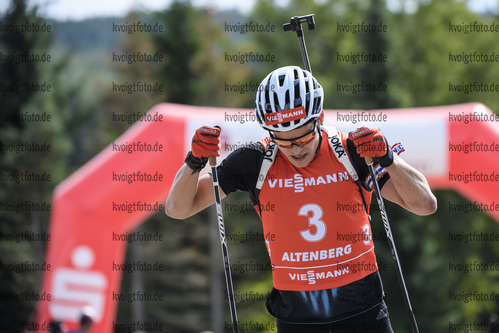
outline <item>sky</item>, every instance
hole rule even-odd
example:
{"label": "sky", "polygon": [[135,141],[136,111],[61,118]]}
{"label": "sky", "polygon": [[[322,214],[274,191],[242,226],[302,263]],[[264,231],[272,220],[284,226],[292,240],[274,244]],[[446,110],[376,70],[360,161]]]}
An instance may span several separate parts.
{"label": "sky", "polygon": [[[31,2],[42,6],[41,15],[58,20],[79,20],[91,17],[102,16],[123,16],[131,9],[159,10],[168,7],[172,0],[72,0],[31,0]],[[257,0],[192,0],[193,4],[199,6],[209,6],[221,9],[236,9],[246,15]],[[469,0],[470,9],[477,12],[491,11],[498,12],[499,8],[498,0]],[[405,1],[396,0],[388,0],[389,8],[396,9],[398,4]],[[10,2],[10,0],[0,0],[0,13],[4,11]],[[276,2],[280,4],[285,4],[287,0],[277,0]],[[410,4],[412,0],[406,0],[405,2]]]}
{"label": "sky", "polygon": [[[42,9],[40,13],[44,16],[60,20],[79,20],[91,17],[102,16],[120,16],[124,15],[131,9],[161,10],[168,7],[172,0],[74,0],[32,0],[29,2],[40,5]],[[255,2],[254,0],[191,0],[194,5],[199,6],[209,6],[221,9],[236,9],[243,13],[248,12]],[[10,0],[0,0],[0,12],[3,12],[10,2]]]}

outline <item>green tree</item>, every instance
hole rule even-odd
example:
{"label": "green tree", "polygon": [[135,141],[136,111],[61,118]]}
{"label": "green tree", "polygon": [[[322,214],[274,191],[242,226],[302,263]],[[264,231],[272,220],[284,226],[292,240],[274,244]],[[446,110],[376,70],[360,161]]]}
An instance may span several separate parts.
{"label": "green tree", "polygon": [[[43,61],[37,62],[28,58],[20,61],[0,63],[1,81],[2,86],[25,84],[34,87],[45,87],[44,90],[23,92],[4,90],[0,93],[0,100],[2,119],[0,125],[0,140],[1,144],[0,173],[2,177],[0,188],[0,203],[3,207],[0,211],[0,233],[3,237],[0,243],[0,260],[3,265],[17,264],[27,262],[39,265],[44,263],[45,249],[49,239],[48,224],[51,208],[51,197],[54,186],[68,175],[67,158],[71,148],[68,132],[74,127],[78,117],[71,117],[81,113],[80,102],[76,94],[77,87],[62,81],[61,76],[66,67],[69,56],[55,57],[51,54],[50,47],[54,23],[44,19],[38,14],[39,6],[28,6],[26,1],[14,0],[10,4],[2,20],[3,25],[27,23],[33,27],[43,27],[48,30],[44,32],[17,32],[3,31],[0,35],[1,52],[8,58],[28,54],[32,57],[45,57]],[[0,293],[5,296],[0,303],[0,322],[4,325],[14,325],[18,327],[29,319],[35,306],[35,301],[23,301],[22,297],[27,293],[39,294],[43,271],[39,269],[18,269],[8,266],[0,271]]]}
{"label": "green tree", "polygon": [[[360,34],[360,43],[363,50],[354,50],[354,54],[361,51],[368,53],[370,57],[374,56],[377,60],[370,60],[362,63],[359,67],[359,72],[360,82],[365,82],[382,89],[375,91],[371,91],[363,94],[365,97],[361,99],[361,108],[366,109],[389,108],[395,106],[388,92],[388,87],[389,77],[391,73],[388,66],[390,55],[387,54],[388,45],[387,34],[382,27],[382,31],[376,31],[370,30],[367,32]],[[375,0],[370,2],[366,15],[366,22],[377,28],[386,26],[386,18],[387,12],[384,0]]]}
{"label": "green tree", "polygon": [[169,9],[158,14],[158,18],[165,24],[165,32],[157,37],[155,43],[159,52],[165,55],[165,64],[160,73],[161,80],[168,88],[165,100],[175,103],[187,104],[191,103],[195,99],[198,92],[195,88],[195,81],[200,78],[194,72],[192,68],[192,59],[200,49],[200,42],[199,37],[195,32],[194,27],[200,16],[189,1],[185,2],[176,1],[171,4]]}
{"label": "green tree", "polygon": [[[22,210],[16,210],[15,206],[26,201],[42,203],[47,199],[47,183],[21,182],[20,173],[43,170],[34,168],[33,160],[43,154],[26,152],[22,153],[16,153],[16,145],[34,138],[30,131],[35,125],[31,122],[25,120],[25,114],[32,102],[39,99],[39,94],[27,92],[16,93],[15,86],[26,82],[30,83],[41,84],[44,78],[38,66],[32,61],[16,62],[1,61],[0,66],[0,73],[2,89],[0,93],[0,108],[1,112],[0,131],[0,171],[2,178],[0,189],[1,216],[0,233],[7,239],[14,237],[19,233],[44,230],[41,219],[46,221],[48,212],[30,212]],[[17,326],[28,318],[34,303],[30,302],[16,303],[15,299],[16,295],[25,292],[36,291],[41,272],[31,272],[24,274],[12,269],[3,269],[0,273],[0,293],[7,296],[6,300],[0,303],[0,321],[4,324],[13,324]],[[39,54],[47,44],[47,34],[4,32],[0,35],[0,49],[4,56],[14,56],[33,52]],[[1,261],[4,265],[27,260],[39,263],[44,258],[37,255],[36,250],[45,245],[42,241],[37,243],[8,241],[1,241],[0,245]],[[38,16],[36,7],[29,10],[26,1],[15,0],[9,6],[2,20],[5,25],[15,25],[21,22],[28,22],[39,25],[43,23],[42,19]],[[41,140],[30,141],[42,144]]]}
{"label": "green tree", "polygon": [[[46,44],[47,34],[4,32],[0,35],[0,44],[3,55],[10,56],[22,55],[26,52],[37,49],[42,45]],[[33,98],[34,94],[28,92],[14,93],[10,93],[7,99],[6,90],[2,89],[3,98],[0,99],[0,109],[2,113],[8,119],[0,121],[0,128],[14,127],[19,128],[24,127],[20,118],[22,107],[25,105]],[[7,86],[24,82],[39,82],[40,77],[39,72],[36,67],[36,63],[27,61],[15,66],[16,60],[12,61],[4,61],[0,62],[0,76],[3,80],[2,85]],[[40,25],[44,22],[37,15],[37,11],[36,7],[29,10],[27,2],[23,0],[13,0],[4,15],[3,22],[4,26],[10,26],[15,27],[24,19],[29,19],[31,23]]]}

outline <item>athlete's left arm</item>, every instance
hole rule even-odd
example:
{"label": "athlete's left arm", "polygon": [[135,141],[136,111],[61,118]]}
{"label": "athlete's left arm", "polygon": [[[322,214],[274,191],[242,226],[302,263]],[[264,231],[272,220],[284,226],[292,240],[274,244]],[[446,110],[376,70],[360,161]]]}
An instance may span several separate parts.
{"label": "athlete's left arm", "polygon": [[393,163],[385,168],[390,176],[389,180],[385,183],[381,190],[382,197],[393,202],[418,215],[429,215],[434,213],[437,208],[437,200],[431,191],[428,183],[424,175],[411,166],[395,153]]}
{"label": "athlete's left arm", "polygon": [[372,127],[363,127],[349,133],[349,139],[355,147],[357,154],[363,159],[370,157],[388,172],[389,178],[384,184],[381,189],[381,195],[386,199],[396,203],[408,210],[419,215],[426,215],[433,214],[437,208],[437,202],[435,197],[431,191],[428,183],[425,177],[418,171],[407,163],[395,153],[391,149],[379,129]]}

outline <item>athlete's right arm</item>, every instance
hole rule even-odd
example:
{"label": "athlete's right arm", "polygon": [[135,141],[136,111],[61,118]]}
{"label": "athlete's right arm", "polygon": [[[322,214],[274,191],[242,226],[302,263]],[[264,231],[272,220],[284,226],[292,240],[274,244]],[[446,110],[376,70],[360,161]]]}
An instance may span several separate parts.
{"label": "athlete's right arm", "polygon": [[[197,130],[192,140],[191,150],[185,159],[185,163],[178,172],[174,180],[165,204],[165,213],[172,218],[181,219],[187,218],[202,210],[215,202],[215,200],[211,176],[206,174],[199,177],[199,172],[206,164],[209,156],[220,156],[219,151],[221,147],[219,138],[220,132],[219,128],[203,126]],[[226,195],[220,190],[221,199]]]}
{"label": "athlete's right arm", "polygon": [[[185,164],[184,164],[177,173],[169,193],[165,206],[165,213],[170,217],[177,219],[184,219],[193,215],[209,206],[215,202],[212,179],[210,175],[206,174],[201,176],[197,173],[192,174],[193,170]],[[225,198],[225,194],[220,188],[220,193],[221,199]]]}

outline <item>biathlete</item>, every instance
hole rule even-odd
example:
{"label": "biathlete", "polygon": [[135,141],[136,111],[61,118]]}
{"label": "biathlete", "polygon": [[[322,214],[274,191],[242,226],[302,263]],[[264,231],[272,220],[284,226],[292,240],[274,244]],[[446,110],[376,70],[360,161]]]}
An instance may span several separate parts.
{"label": "biathlete", "polygon": [[[273,286],[266,303],[267,310],[277,318],[278,332],[393,332],[384,300],[383,288],[377,266],[370,226],[369,209],[373,184],[364,157],[373,157],[377,179],[383,197],[418,215],[427,215],[436,212],[437,203],[424,176],[405,162],[397,153],[400,147],[391,148],[378,128],[363,127],[347,134],[323,126],[323,89],[311,73],[293,65],[274,70],[262,82],[256,96],[256,116],[261,127],[269,133],[268,137],[232,152],[217,168],[222,198],[236,191],[247,191],[262,221],[264,234],[275,236],[265,241],[272,266]],[[198,176],[206,164],[209,156],[220,156],[220,128],[204,126],[197,130],[192,140],[191,149],[176,176],[166,202],[166,214],[173,218],[184,219],[215,203],[211,175]],[[274,205],[272,210],[260,209],[270,202]]]}

